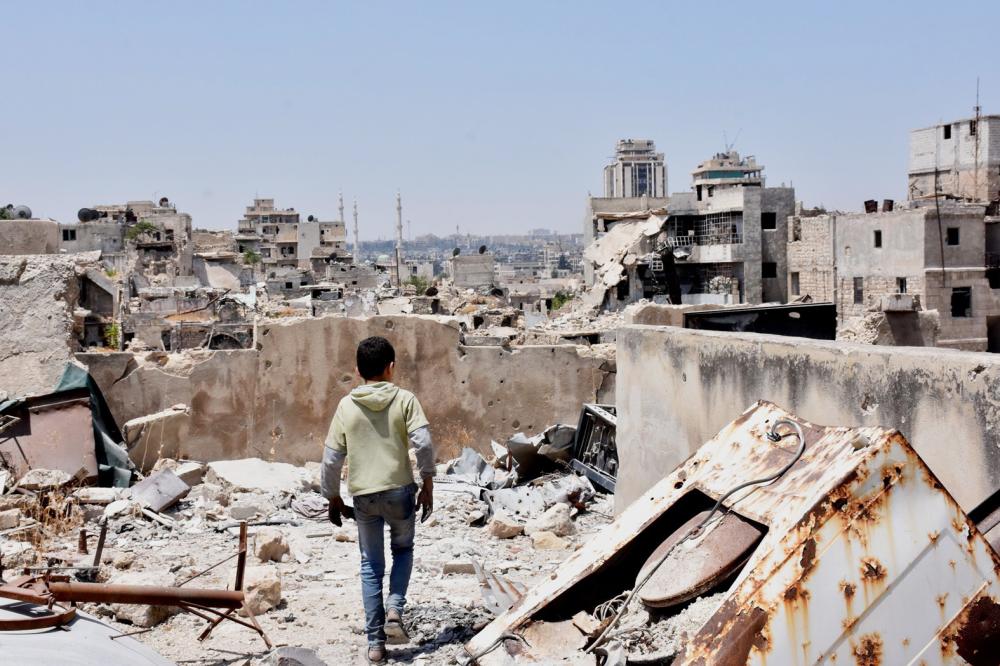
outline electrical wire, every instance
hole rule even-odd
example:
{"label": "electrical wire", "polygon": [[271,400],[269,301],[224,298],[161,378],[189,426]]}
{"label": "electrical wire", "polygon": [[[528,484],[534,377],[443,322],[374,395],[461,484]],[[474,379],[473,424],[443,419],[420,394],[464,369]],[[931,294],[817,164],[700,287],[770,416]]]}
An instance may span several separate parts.
{"label": "electrical wire", "polygon": [[[637,582],[634,588],[628,593],[624,602],[615,614],[612,620],[585,650],[587,654],[605,642],[611,632],[625,614],[634,598],[642,588],[652,577],[677,546],[698,535],[718,511],[726,500],[737,492],[748,487],[769,483],[781,477],[801,458],[805,449],[805,439],[800,424],[788,419],[781,419],[773,423],[767,435],[770,441],[777,443],[793,433],[780,434],[776,431],[780,425],[787,425],[794,429],[799,441],[797,451],[791,460],[775,473],[766,477],[745,482],[733,487],[719,498],[707,516],[697,525],[691,529],[672,546],[668,549],[643,578]],[[616,597],[604,603],[615,602]],[[599,609],[606,604],[602,604]]]}

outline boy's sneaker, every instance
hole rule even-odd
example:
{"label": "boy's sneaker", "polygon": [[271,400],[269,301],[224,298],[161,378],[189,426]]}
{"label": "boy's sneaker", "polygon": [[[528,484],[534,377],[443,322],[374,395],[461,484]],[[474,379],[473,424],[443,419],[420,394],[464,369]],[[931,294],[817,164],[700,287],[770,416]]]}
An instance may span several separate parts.
{"label": "boy's sneaker", "polygon": [[387,653],[384,645],[369,645],[365,654],[367,660],[369,664],[387,664]]}
{"label": "boy's sneaker", "polygon": [[387,609],[384,631],[389,644],[404,644],[410,641],[409,637],[404,626],[401,612],[395,609]]}

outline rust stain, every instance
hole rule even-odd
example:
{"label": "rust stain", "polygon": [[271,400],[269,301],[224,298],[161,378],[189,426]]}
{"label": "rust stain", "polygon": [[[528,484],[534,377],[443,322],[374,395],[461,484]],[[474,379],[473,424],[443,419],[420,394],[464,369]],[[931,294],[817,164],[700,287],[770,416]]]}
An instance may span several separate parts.
{"label": "rust stain", "polygon": [[860,637],[858,644],[854,646],[852,651],[856,666],[878,666],[882,664],[883,652],[883,641],[878,633],[874,633],[865,634]]}
{"label": "rust stain", "polygon": [[862,558],[861,574],[863,579],[866,583],[871,582],[875,583],[883,581],[886,577],[887,573],[885,567],[874,557],[868,556]]}
{"label": "rust stain", "polygon": [[800,560],[800,565],[802,569],[802,579],[807,578],[811,573],[815,567],[817,547],[816,542],[814,538],[810,538],[805,541]]}
{"label": "rust stain", "polygon": [[720,666],[744,666],[748,661],[751,651],[755,650],[763,654],[770,650],[771,642],[767,629],[769,615],[767,611],[755,605],[748,610],[742,610],[740,605],[732,597],[724,603],[676,658],[676,663],[686,663],[687,658],[693,659],[693,664]]}
{"label": "rust stain", "polygon": [[947,628],[941,637],[941,655],[948,656],[954,651],[971,666],[995,666],[998,662],[998,645],[1000,645],[1000,604],[990,596],[981,596],[972,603],[966,606]]}
{"label": "rust stain", "polygon": [[932,531],[927,534],[930,544],[936,544],[940,536],[940,531]]}
{"label": "rust stain", "polygon": [[856,592],[856,585],[847,581],[841,581],[839,585],[842,593],[847,600],[851,600],[854,596]]}

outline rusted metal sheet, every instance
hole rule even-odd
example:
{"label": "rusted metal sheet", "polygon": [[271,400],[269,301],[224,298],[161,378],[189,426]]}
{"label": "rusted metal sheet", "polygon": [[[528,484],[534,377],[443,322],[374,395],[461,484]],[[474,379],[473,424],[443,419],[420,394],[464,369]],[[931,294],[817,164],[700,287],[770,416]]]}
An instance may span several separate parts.
{"label": "rusted metal sheet", "polygon": [[27,398],[9,414],[20,419],[0,434],[0,455],[19,477],[32,468],[55,469],[75,475],[82,471],[84,481],[97,478],[97,466],[89,391],[85,389],[74,389],[42,396]]}
{"label": "rusted metal sheet", "polygon": [[[742,490],[725,503],[729,508],[767,528],[767,532],[733,582],[723,587],[724,602],[679,653],[674,665],[785,664],[931,664],[991,663],[983,647],[1000,645],[996,603],[1000,596],[1000,559],[898,431],[879,428],[824,428],[804,422],[764,401],[750,408],[671,474],[625,510],[617,520],[567,560],[554,575],[526,593],[519,603],[495,620],[465,646],[470,655],[548,615],[568,598],[582,606],[606,601],[586,594],[606,570],[634,578],[642,561],[627,572],[618,554],[642,542],[695,492],[717,501],[736,485],[771,474],[791,460],[797,447],[796,436],[774,443],[767,438],[771,423],[793,418],[803,429],[807,445],[801,458],[775,482]],[[509,655],[483,656],[480,664],[503,663]]]}
{"label": "rusted metal sheet", "polygon": [[725,513],[704,528],[702,534],[674,550],[679,540],[709,517],[709,510],[697,514],[665,540],[646,561],[635,580],[642,581],[666,557],[642,588],[639,596],[643,603],[653,608],[665,608],[691,600],[704,593],[735,572],[744,564],[754,548],[764,535],[764,530],[733,512]]}

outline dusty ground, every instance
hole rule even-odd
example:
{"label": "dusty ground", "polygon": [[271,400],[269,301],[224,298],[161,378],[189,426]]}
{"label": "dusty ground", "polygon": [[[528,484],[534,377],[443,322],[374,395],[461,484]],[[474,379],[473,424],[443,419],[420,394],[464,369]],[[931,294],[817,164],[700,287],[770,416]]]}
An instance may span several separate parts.
{"label": "dusty ground", "polygon": [[[292,551],[285,561],[273,564],[281,578],[281,605],[258,616],[261,625],[275,644],[310,648],[331,664],[363,664],[363,615],[358,574],[360,560],[354,523],[348,521],[340,530],[325,520],[307,520],[290,511],[287,494],[260,494],[220,491],[219,487],[204,483],[166,514],[179,520],[173,530],[131,514],[111,519],[104,558],[107,580],[173,584],[235,553],[238,544],[237,529],[219,532],[214,528],[227,521],[233,506],[258,506],[269,519],[294,519],[299,525],[278,527],[285,535]],[[610,520],[611,499],[600,495],[585,512],[573,518],[579,533],[568,537],[569,550],[536,550],[528,536],[497,540],[483,528],[468,525],[469,515],[486,506],[468,495],[449,491],[440,483],[435,494],[436,511],[427,524],[418,525],[407,616],[412,640],[409,645],[395,646],[391,655],[393,663],[448,664],[463,643],[491,619],[482,603],[476,576],[467,573],[443,574],[444,564],[478,559],[490,570],[529,586],[547,574]],[[197,641],[205,621],[188,614],[174,616],[135,637],[179,664],[215,665],[252,663],[268,651],[253,631],[226,621],[203,644]],[[232,585],[235,559],[187,585],[193,587],[224,587]],[[110,607],[89,607],[124,632],[136,631],[138,627],[114,620]],[[61,541],[64,549],[75,549],[75,535],[67,534]],[[254,549],[254,535],[260,528],[251,528],[250,547]],[[253,554],[247,562],[261,566]]]}

